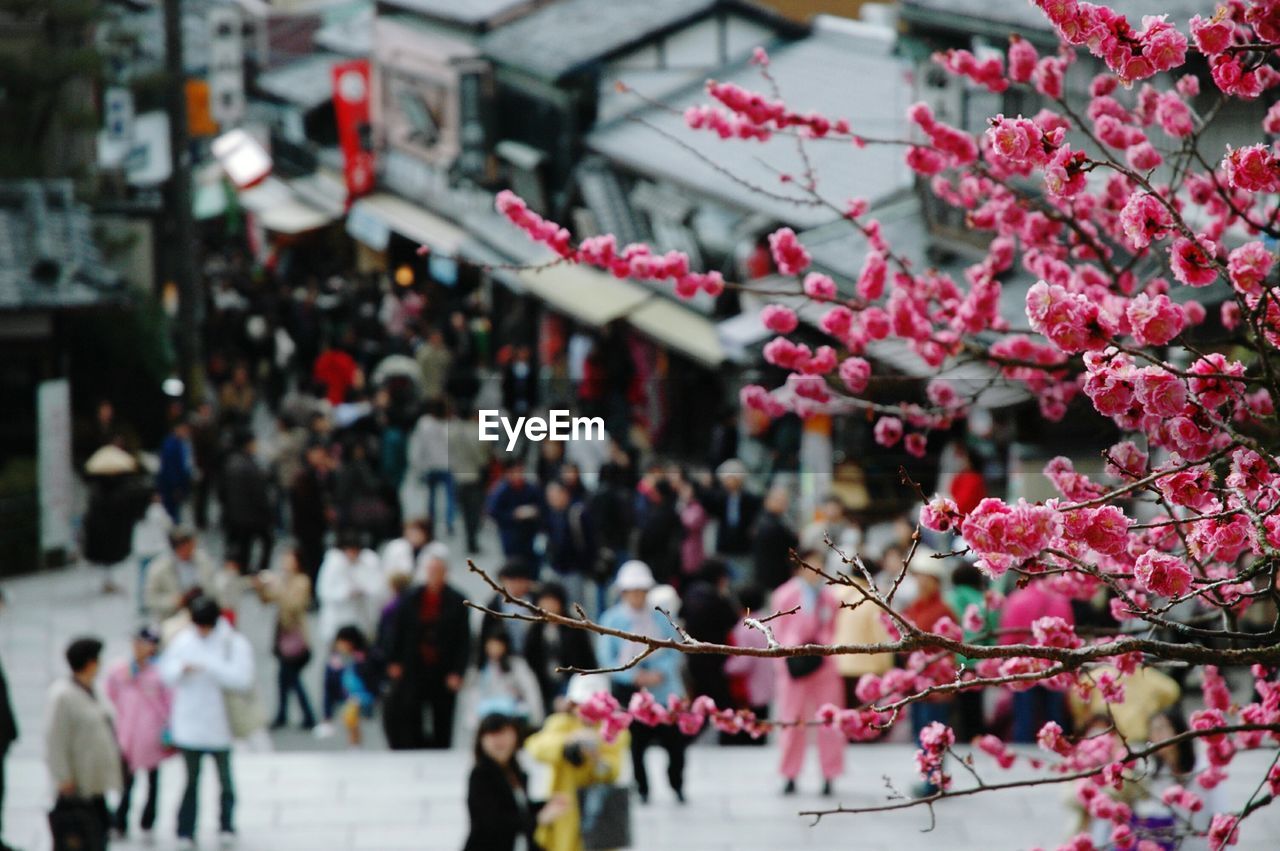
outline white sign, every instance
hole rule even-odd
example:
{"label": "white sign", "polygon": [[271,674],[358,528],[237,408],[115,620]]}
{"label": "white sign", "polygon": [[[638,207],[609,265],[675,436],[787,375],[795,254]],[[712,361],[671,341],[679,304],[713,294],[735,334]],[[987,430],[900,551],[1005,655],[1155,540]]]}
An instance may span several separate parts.
{"label": "white sign", "polygon": [[40,511],[40,536],[42,552],[70,548],[73,542],[71,528],[72,492],[73,488],[72,467],[70,387],[66,378],[40,382],[37,392],[38,440],[38,484]]}
{"label": "white sign", "polygon": [[244,118],[245,106],[243,24],[239,13],[233,6],[215,6],[208,10],[209,54],[208,80],[211,116],[223,127],[235,127]]}

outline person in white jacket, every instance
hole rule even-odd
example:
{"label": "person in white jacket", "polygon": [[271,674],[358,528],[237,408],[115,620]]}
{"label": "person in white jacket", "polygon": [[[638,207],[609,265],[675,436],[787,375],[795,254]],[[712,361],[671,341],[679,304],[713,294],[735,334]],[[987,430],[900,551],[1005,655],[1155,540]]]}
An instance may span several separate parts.
{"label": "person in white jacket", "polygon": [[371,550],[361,548],[358,535],[348,531],[340,534],[337,546],[326,554],[317,576],[316,597],[319,604],[319,646],[326,655],[326,665],[324,675],[323,720],[314,730],[316,737],[325,738],[333,734],[332,719],[341,695],[341,673],[345,663],[332,652],[334,639],[340,629],[346,626],[355,626],[372,642],[379,614],[389,592],[379,557]]}
{"label": "person in white jacket", "polygon": [[235,797],[231,766],[232,729],[226,706],[225,692],[246,692],[255,682],[251,643],[220,616],[218,604],[209,597],[200,597],[190,604],[191,625],[174,636],[157,663],[161,677],[174,693],[169,727],[171,742],[180,750],[186,767],[187,781],[177,819],[178,848],[194,849],[200,768],[204,755],[212,755],[218,772],[220,789],[220,843],[224,848],[233,845],[235,838],[233,815]]}
{"label": "person in white jacket", "polygon": [[379,558],[374,551],[360,547],[358,535],[345,532],[340,535],[338,546],[327,552],[319,570],[316,585],[316,596],[319,606],[319,628],[321,644],[327,651],[339,629],[348,625],[358,626],[367,637],[372,637],[386,592],[386,583]]}
{"label": "person in white jacket", "polygon": [[382,552],[381,564],[384,580],[389,580],[392,574],[400,573],[409,577],[412,584],[425,581],[426,548],[431,541],[430,520],[424,517],[407,519],[403,525],[403,536],[387,543]]}

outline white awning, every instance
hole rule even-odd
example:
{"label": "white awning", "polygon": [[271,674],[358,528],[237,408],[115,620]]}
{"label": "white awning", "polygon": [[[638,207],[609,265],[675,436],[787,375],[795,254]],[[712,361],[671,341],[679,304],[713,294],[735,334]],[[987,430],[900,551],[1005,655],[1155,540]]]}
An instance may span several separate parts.
{"label": "white awning", "polygon": [[529,294],[541,299],[555,309],[594,327],[603,327],[613,320],[623,317],[653,296],[648,290],[593,268],[566,263],[542,269],[522,269],[517,272],[520,286]]}
{"label": "white awning", "polygon": [[323,227],[337,220],[340,216],[316,208],[300,199],[285,182],[271,176],[261,183],[239,193],[239,199],[242,207],[254,214],[260,224],[269,231],[289,235],[301,233]]}
{"label": "white awning", "polygon": [[385,250],[386,240],[379,232],[376,224],[429,247],[432,251],[455,258],[467,237],[465,231],[446,219],[420,206],[388,193],[378,193],[360,199],[352,206],[348,220],[348,232],[371,247],[380,250]]}
{"label": "white awning", "polygon": [[682,353],[705,366],[716,367],[726,361],[726,353],[718,334],[716,324],[699,313],[661,296],[654,296],[627,315],[627,321],[639,331],[671,349]]}

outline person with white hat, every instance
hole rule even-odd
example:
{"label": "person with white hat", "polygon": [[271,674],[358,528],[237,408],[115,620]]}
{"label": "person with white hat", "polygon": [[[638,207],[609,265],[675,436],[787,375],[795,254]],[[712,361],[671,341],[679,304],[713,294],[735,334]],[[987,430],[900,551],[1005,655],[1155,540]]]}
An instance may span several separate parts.
{"label": "person with white hat", "polygon": [[609,676],[602,674],[575,674],[568,683],[565,708],[548,717],[540,730],[529,737],[525,744],[526,751],[533,759],[551,766],[549,795],[565,800],[565,812],[549,823],[540,825],[535,834],[536,843],[546,851],[579,851],[583,848],[578,790],[597,783],[613,783],[619,777],[632,733],[643,725],[633,724],[630,731],[623,729],[613,741],[604,741],[596,727],[585,723],[578,715],[576,707],[589,701],[595,694],[611,691]]}
{"label": "person with white hat", "polygon": [[[615,584],[621,600],[600,617],[601,626],[651,638],[677,639],[678,635],[665,617],[658,613],[649,601],[649,594],[656,586],[650,567],[642,561],[630,560],[620,567]],[[625,708],[633,695],[643,688],[659,703],[665,706],[671,696],[684,697],[683,660],[678,650],[658,650],[636,665],[609,673],[612,693]],[[666,750],[669,758],[668,779],[678,801],[684,802],[683,788],[685,753],[689,739],[673,725],[651,726],[637,725],[632,729],[631,750],[637,789],[642,802],[648,801],[649,788],[644,755],[650,744],[658,744]],[[617,668],[625,665],[647,648],[646,644],[603,634],[598,640],[597,655],[602,668]]]}

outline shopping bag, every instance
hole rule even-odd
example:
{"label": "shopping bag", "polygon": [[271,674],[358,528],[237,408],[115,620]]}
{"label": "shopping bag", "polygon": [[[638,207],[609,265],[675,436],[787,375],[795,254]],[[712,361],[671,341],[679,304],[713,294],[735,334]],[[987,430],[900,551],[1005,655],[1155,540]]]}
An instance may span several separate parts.
{"label": "shopping bag", "polygon": [[593,851],[627,848],[631,847],[630,790],[626,787],[609,784],[593,784],[579,790],[580,823],[584,850]]}

